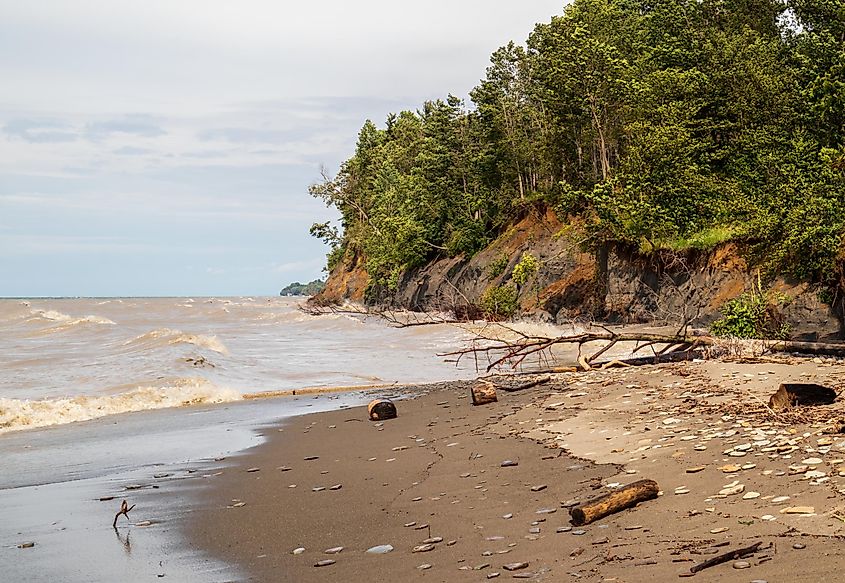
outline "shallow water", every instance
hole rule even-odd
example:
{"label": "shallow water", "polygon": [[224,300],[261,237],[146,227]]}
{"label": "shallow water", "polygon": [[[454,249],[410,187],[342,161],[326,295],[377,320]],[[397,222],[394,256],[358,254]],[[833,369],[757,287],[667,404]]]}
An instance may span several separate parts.
{"label": "shallow water", "polygon": [[[91,582],[166,580],[207,582],[238,580],[235,569],[196,554],[182,538],[179,524],[192,509],[192,500],[227,462],[223,460],[261,442],[260,428],[293,415],[365,403],[372,396],[359,393],[242,401],[243,394],[320,386],[423,382],[475,376],[472,366],[457,368],[435,354],[461,345],[468,332],[446,325],[396,329],[374,319],[363,321],[347,315],[312,317],[297,310],[297,301],[285,298],[163,299],[120,299],[0,300],[0,564],[4,568],[1,580]],[[129,522],[122,517],[115,531],[111,525],[122,498],[136,505]],[[21,543],[34,542],[33,548],[17,548]]]}

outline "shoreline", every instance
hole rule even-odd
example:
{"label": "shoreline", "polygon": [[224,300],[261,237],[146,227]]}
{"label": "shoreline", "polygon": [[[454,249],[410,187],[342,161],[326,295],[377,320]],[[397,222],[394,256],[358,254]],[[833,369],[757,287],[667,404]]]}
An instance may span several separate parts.
{"label": "shoreline", "polygon": [[[554,375],[550,383],[521,392],[499,394],[499,402],[473,408],[467,396],[472,382],[462,381],[419,387],[420,395],[396,402],[399,418],[379,423],[370,422],[363,407],[296,417],[264,431],[265,443],[236,458],[232,467],[208,483],[184,527],[188,540],[198,549],[239,568],[247,581],[407,580],[474,581],[496,577],[547,580],[633,581],[672,580],[711,556],[761,541],[762,550],[738,563],[733,561],[707,569],[698,578],[725,581],[818,581],[831,573],[833,564],[845,561],[845,551],[825,541],[845,535],[845,436],[825,434],[829,419],[845,415],[839,403],[807,413],[804,418],[771,415],[761,403],[784,381],[818,382],[840,388],[845,366],[839,360],[786,357],[749,363],[720,360]],[[658,481],[662,496],[583,527],[571,527],[567,508],[623,484],[646,478]],[[394,548],[384,555],[365,552],[381,544]],[[529,565],[512,572],[503,567],[525,562]],[[504,460],[518,461],[517,467],[501,467]],[[427,543],[432,550],[412,552]]]}

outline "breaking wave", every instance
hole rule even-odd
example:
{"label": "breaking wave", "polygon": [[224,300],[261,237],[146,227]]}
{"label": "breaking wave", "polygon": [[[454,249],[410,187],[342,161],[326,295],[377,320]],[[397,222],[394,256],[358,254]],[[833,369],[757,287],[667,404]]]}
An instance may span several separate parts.
{"label": "breaking wave", "polygon": [[58,323],[52,330],[63,330],[74,326],[87,324],[104,325],[115,325],[115,322],[107,318],[93,315],[81,317],[75,317],[53,310],[36,310],[31,313],[35,317]]}
{"label": "breaking wave", "polygon": [[180,379],[169,385],[157,387],[153,386],[141,387],[119,394],[95,396],[77,396],[70,398],[55,398],[39,400],[0,399],[0,433],[89,420],[110,415],[129,412],[187,406],[201,404],[210,404],[236,401],[242,398],[240,393],[231,389],[221,388],[203,379]]}
{"label": "breaking wave", "polygon": [[160,328],[139,336],[125,343],[126,345],[135,344],[163,344],[167,345],[184,344],[190,344],[216,352],[220,354],[229,355],[228,349],[216,336],[198,335],[190,334],[177,330],[166,328]]}

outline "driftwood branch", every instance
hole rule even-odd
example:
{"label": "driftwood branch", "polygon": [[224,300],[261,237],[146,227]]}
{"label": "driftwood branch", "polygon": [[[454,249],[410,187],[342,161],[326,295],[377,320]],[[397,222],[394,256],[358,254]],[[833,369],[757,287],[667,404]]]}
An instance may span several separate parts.
{"label": "driftwood branch", "polygon": [[752,545],[747,547],[734,550],[711,558],[695,565],[690,568],[690,572],[693,574],[710,567],[727,562],[732,560],[739,559],[752,554],[756,552],[762,544],[762,541],[758,541]]}
{"label": "driftwood branch", "polygon": [[126,500],[124,499],[121,504],[119,512],[115,515],[113,523],[113,527],[116,528],[118,518],[122,515],[126,517],[128,522],[130,520],[128,514],[136,505],[129,506]]}

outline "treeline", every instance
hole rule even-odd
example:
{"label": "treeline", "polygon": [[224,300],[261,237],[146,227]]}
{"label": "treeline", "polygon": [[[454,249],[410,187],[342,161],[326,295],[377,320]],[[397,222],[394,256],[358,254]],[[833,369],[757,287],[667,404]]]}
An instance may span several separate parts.
{"label": "treeline", "polygon": [[577,229],[588,247],[619,241],[644,250],[706,248],[730,239],[746,241],[768,268],[825,283],[832,277],[845,232],[845,4],[840,0],[576,0],[548,23],[537,25],[524,47],[512,43],[494,52],[486,76],[471,93],[471,106],[454,97],[423,104],[419,110],[390,115],[382,129],[367,121],[360,132],[355,152],[334,177],[312,187],[310,191],[341,211],[341,231],[329,224],[314,224],[311,233],[331,243],[330,268],[346,251],[362,254],[374,285],[393,287],[404,269],[422,264],[437,255],[473,254],[497,236],[502,229],[532,205],[552,206]]}

